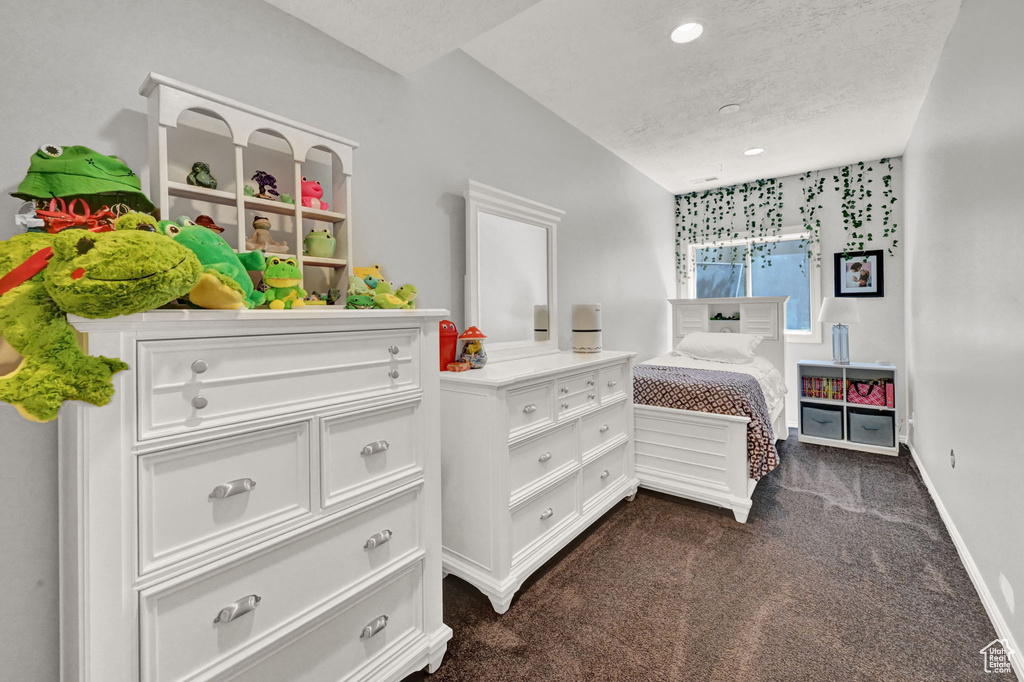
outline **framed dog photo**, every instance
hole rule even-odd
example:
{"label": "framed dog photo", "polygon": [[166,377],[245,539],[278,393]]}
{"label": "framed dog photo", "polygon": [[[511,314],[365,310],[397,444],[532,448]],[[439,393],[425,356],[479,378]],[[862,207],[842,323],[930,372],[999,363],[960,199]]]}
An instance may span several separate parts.
{"label": "framed dog photo", "polygon": [[883,250],[842,253],[835,253],[834,258],[835,297],[884,297],[884,281]]}

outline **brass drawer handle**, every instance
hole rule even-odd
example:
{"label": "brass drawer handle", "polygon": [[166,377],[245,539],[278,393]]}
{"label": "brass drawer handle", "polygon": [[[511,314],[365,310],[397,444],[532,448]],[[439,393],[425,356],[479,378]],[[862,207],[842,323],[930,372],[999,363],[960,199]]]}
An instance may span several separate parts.
{"label": "brass drawer handle", "polygon": [[541,454],[538,459],[539,462],[545,462],[551,459],[553,457],[552,456],[551,452],[546,452],[542,454]]}
{"label": "brass drawer handle", "polygon": [[195,374],[199,374],[203,373],[207,371],[209,367],[208,363],[204,360],[200,359],[195,361],[191,364],[191,369]]}
{"label": "brass drawer handle", "polygon": [[385,440],[381,440],[365,445],[359,453],[363,456],[368,456],[387,451],[391,445]]}
{"label": "brass drawer handle", "polygon": [[400,351],[399,347],[396,345],[390,345],[388,349],[388,352],[392,355],[398,355]]}
{"label": "brass drawer handle", "polygon": [[371,536],[364,545],[364,549],[371,549],[387,543],[391,540],[393,534],[391,530],[385,529]]}
{"label": "brass drawer handle", "polygon": [[393,369],[388,372],[388,376],[392,379],[396,379],[399,378],[399,373],[397,369]]}
{"label": "brass drawer handle", "polygon": [[363,639],[368,639],[374,636],[386,627],[388,620],[388,615],[381,615],[366,625],[362,630],[360,638]]}
{"label": "brass drawer handle", "polygon": [[222,499],[250,491],[256,486],[256,482],[250,478],[244,478],[235,480],[216,486],[209,495],[207,499]]}
{"label": "brass drawer handle", "polygon": [[540,515],[540,520],[545,520],[553,516],[553,509],[549,507]]}
{"label": "brass drawer handle", "polygon": [[601,433],[605,433],[610,429],[609,425],[605,424],[603,424],[599,429],[600,434]]}
{"label": "brass drawer handle", "polygon": [[601,480],[606,478],[610,475],[610,471],[606,469],[604,470],[603,470],[600,476]]}
{"label": "brass drawer handle", "polygon": [[213,623],[225,623],[230,622],[252,611],[257,607],[261,600],[260,596],[254,594],[244,597],[220,610]]}
{"label": "brass drawer handle", "polygon": [[538,407],[534,404],[528,404],[523,408],[523,412],[526,414],[530,414],[536,411]]}
{"label": "brass drawer handle", "polygon": [[208,406],[209,402],[207,398],[201,395],[197,395],[192,399],[191,404],[194,409],[199,410],[203,409]]}

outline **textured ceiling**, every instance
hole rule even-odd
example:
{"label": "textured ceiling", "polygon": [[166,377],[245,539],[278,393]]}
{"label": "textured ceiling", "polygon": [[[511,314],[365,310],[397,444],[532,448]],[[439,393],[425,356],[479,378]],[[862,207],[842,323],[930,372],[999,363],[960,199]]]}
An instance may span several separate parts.
{"label": "textured ceiling", "polygon": [[539,0],[265,0],[271,4],[312,26],[403,76],[445,55],[532,5]]}
{"label": "textured ceiling", "polygon": [[[395,0],[266,0],[310,23],[403,75],[459,46],[471,56],[666,188],[678,193],[902,154],[962,0],[514,0],[433,0],[412,3]],[[689,45],[676,45],[667,38],[675,26],[695,19],[705,24],[704,36]],[[738,113],[723,116],[717,109],[732,102],[742,106]],[[766,148],[763,155],[748,157],[741,153],[752,146]]]}

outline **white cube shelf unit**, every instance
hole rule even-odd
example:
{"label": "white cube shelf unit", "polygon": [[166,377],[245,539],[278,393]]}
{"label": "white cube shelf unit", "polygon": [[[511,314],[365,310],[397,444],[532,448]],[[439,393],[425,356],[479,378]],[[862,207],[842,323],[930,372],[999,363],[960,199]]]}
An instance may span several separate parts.
{"label": "white cube shelf unit", "polygon": [[[899,450],[897,368],[891,364],[873,363],[853,363],[841,365],[828,361],[800,360],[798,364],[796,389],[799,393],[799,442],[844,448],[879,454],[898,455]],[[848,401],[849,381],[885,380],[892,383],[892,401],[884,406],[874,406]],[[833,380],[836,389],[829,398],[827,383],[821,383],[827,393],[817,396],[804,388],[804,378]]]}
{"label": "white cube shelf unit", "polygon": [[[348,263],[352,263],[350,207],[353,152],[358,143],[151,72],[139,89],[149,102],[150,194],[165,219],[206,214],[225,229],[221,236],[237,251],[247,251],[246,238],[253,232],[252,222],[257,215],[271,219],[271,238],[285,244],[280,255],[295,257],[302,266],[306,291],[345,288]],[[256,170],[264,170],[279,179],[278,192],[292,196],[294,204],[245,194],[245,185],[257,186],[251,178]],[[329,229],[336,241],[333,257],[315,257],[303,254],[303,238],[311,228]],[[330,211],[301,206],[301,178],[321,182]],[[207,162],[218,182],[216,190],[186,183],[194,161]]]}

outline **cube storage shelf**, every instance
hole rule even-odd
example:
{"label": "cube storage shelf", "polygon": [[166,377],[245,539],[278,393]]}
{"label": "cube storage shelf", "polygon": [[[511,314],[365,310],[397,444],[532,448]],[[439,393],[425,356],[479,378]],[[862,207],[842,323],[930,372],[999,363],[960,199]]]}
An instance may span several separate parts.
{"label": "cube storage shelf", "polygon": [[[358,143],[151,72],[139,90],[149,100],[150,174],[150,196],[160,208],[162,218],[173,219],[184,213],[193,219],[204,212],[225,228],[221,236],[237,251],[247,251],[246,239],[253,231],[251,224],[256,216],[272,217],[271,237],[286,244],[280,256],[295,257],[303,271],[305,290],[345,289],[349,263],[353,262],[350,212],[353,151]],[[264,170],[280,178],[279,192],[291,194],[294,204],[245,194],[245,186],[256,169]],[[303,237],[311,228],[328,228],[336,241],[333,257],[315,257],[303,254]],[[321,182],[330,211],[301,205],[301,183],[304,176]],[[186,179],[195,161],[217,161],[211,171],[218,179],[218,189],[187,184]]]}
{"label": "cube storage shelf", "polygon": [[[897,422],[898,395],[897,370],[894,365],[875,363],[854,363],[840,365],[827,361],[800,360],[798,364],[797,385],[802,389],[805,377],[840,379],[843,387],[842,398],[832,399],[800,395],[799,402],[799,442],[851,449],[880,454],[897,455],[899,450]],[[893,385],[893,406],[879,407],[850,402],[846,398],[846,388],[850,380],[889,380]]]}

